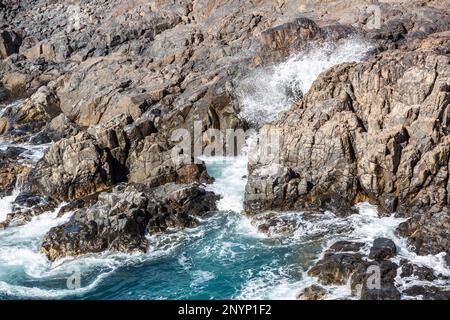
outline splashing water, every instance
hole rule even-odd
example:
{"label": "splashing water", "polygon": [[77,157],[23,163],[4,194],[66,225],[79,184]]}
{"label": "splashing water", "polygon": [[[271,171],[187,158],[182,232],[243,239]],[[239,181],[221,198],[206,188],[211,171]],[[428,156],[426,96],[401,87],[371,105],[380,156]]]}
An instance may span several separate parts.
{"label": "splashing water", "polygon": [[257,69],[241,80],[237,88],[237,93],[241,107],[241,116],[249,122],[255,125],[259,126],[265,123],[274,121],[279,113],[288,109],[292,102],[297,100],[307,93],[312,84],[319,74],[333,66],[343,63],[348,62],[360,61],[365,58],[371,48],[370,44],[363,40],[355,38],[345,39],[337,43],[325,43],[324,45],[293,55],[286,61],[278,65]]}
{"label": "splashing water", "polygon": [[[43,237],[50,228],[70,219],[70,213],[58,218],[55,211],[43,213],[24,226],[0,230],[0,299],[24,298],[125,299],[294,299],[303,287],[316,283],[316,279],[307,276],[306,272],[332,242],[339,240],[353,240],[367,243],[363,250],[368,250],[374,238],[385,235],[393,240],[399,249],[398,259],[405,257],[420,265],[432,267],[438,272],[450,275],[444,264],[442,255],[419,257],[408,249],[405,240],[395,236],[394,229],[404,220],[392,217],[379,218],[375,207],[368,204],[358,204],[359,214],[340,219],[330,212],[323,214],[303,214],[299,212],[276,213],[276,222],[269,227],[269,234],[261,233],[259,227],[267,220],[266,213],[250,218],[241,214],[247,173],[247,156],[245,148],[240,156],[233,158],[204,158],[208,172],[217,179],[209,188],[222,196],[218,206],[220,211],[208,218],[201,220],[199,226],[169,234],[148,237],[151,249],[147,254],[139,255],[113,254],[106,252],[101,254],[61,260],[52,263],[39,253],[39,247]],[[240,87],[240,101],[243,108],[243,114],[250,122],[261,123],[274,119],[279,111],[288,109],[291,100],[306,92],[319,73],[337,63],[361,60],[370,46],[358,40],[347,40],[337,45],[329,45],[292,57],[284,63],[267,69],[260,69],[245,79]],[[351,298],[349,286],[329,286],[327,298]],[[81,276],[81,287],[72,290],[67,287],[67,280],[74,268],[79,269]],[[14,198],[15,194],[0,199],[0,220],[7,213]],[[30,147],[30,162],[40,158],[44,149]],[[410,279],[407,283],[397,278],[397,284],[401,289],[413,284],[418,279]]]}

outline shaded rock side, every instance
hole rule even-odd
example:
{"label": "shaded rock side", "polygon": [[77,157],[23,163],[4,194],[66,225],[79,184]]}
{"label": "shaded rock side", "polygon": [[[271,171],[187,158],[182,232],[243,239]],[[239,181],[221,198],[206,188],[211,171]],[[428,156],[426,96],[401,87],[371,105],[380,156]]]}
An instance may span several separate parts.
{"label": "shaded rock side", "polygon": [[148,242],[144,235],[189,227],[196,225],[195,217],[216,209],[216,202],[217,198],[212,192],[208,192],[198,185],[175,185],[171,184],[155,189],[149,189],[148,186],[120,184],[108,192],[99,193],[97,202],[89,208],[78,209],[68,222],[51,229],[44,238],[40,251],[51,260],[67,256],[76,256],[91,253],[98,253],[106,250],[124,252],[145,252],[148,246]]}

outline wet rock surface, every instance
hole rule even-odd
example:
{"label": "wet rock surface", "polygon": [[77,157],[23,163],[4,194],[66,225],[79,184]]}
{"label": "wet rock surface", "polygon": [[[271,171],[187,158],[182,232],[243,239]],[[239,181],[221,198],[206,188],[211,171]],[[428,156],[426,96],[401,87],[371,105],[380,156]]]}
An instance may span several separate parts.
{"label": "wet rock surface", "polygon": [[53,210],[56,208],[57,204],[54,200],[48,197],[43,197],[37,194],[28,191],[24,191],[19,193],[15,199],[12,204],[11,212],[7,214],[6,219],[0,223],[0,229],[3,229],[7,227],[15,227],[24,225],[29,222],[35,217],[45,212]]}
{"label": "wet rock surface", "polygon": [[419,297],[423,299],[424,300],[449,300],[450,298],[450,291],[448,290],[433,286],[412,286],[412,287],[406,290],[405,293],[413,297]]}
{"label": "wet rock surface", "polygon": [[[244,209],[251,214],[267,211],[299,210],[316,213],[330,210],[339,216],[346,217],[356,212],[354,204],[367,201],[377,205],[384,216],[393,212],[408,219],[396,229],[418,255],[449,253],[449,179],[450,140],[449,136],[450,18],[447,4],[436,1],[384,1],[378,5],[383,14],[379,26],[374,28],[369,9],[373,1],[290,1],[188,0],[160,1],[88,0],[70,7],[63,1],[21,1],[7,0],[0,3],[0,141],[37,145],[51,144],[39,162],[25,161],[20,147],[9,147],[0,151],[0,195],[10,195],[19,184],[21,192],[2,227],[23,225],[37,215],[67,200],[59,215],[75,211],[70,221],[51,230],[44,239],[41,251],[50,259],[106,251],[147,251],[146,235],[195,225],[195,216],[215,209],[215,197],[195,184],[212,182],[203,162],[177,163],[173,158],[176,142],[171,139],[175,129],[186,129],[192,136],[195,121],[200,121],[201,148],[213,143],[206,136],[207,129],[244,129],[260,126],[243,117],[237,93],[238,81],[254,70],[285,60],[291,54],[350,37],[361,38],[373,45],[364,62],[338,65],[322,73],[308,92],[290,92],[292,107],[277,120],[260,130],[279,131],[282,137],[279,162],[269,159],[250,164]],[[397,252],[392,240],[379,238],[368,249],[365,243],[346,241],[335,242],[308,272],[324,285],[350,283],[354,295],[363,299],[400,299],[400,294],[394,280],[398,267],[403,275],[431,281],[440,277],[425,268],[406,262],[399,267],[392,261]],[[257,227],[269,236],[291,233],[296,226],[291,220],[277,217],[273,214]],[[406,290],[409,295],[432,299],[444,299],[449,291],[435,286],[414,286]],[[381,269],[381,289],[369,286],[367,270],[372,265]],[[298,296],[303,299],[322,299],[327,290],[312,285]]]}
{"label": "wet rock surface", "polygon": [[322,287],[315,285],[311,285],[303,290],[297,297],[297,299],[302,300],[320,300],[325,296],[326,292],[326,290]]}
{"label": "wet rock surface", "polygon": [[[447,203],[446,193],[447,187],[446,179],[433,179],[445,175],[448,162],[448,139],[445,120],[440,116],[448,108],[446,80],[450,71],[447,56],[418,50],[413,52],[405,51],[385,52],[365,62],[338,66],[322,74],[302,101],[291,109],[279,122],[267,126],[268,131],[278,132],[281,138],[281,156],[278,164],[271,163],[272,159],[251,166],[246,192],[246,206],[248,210],[320,208],[347,213],[354,203],[365,200],[374,202],[387,212],[407,212],[432,210],[441,211]],[[277,170],[271,170],[270,176],[260,174],[277,165]],[[407,88],[414,88],[414,94],[405,94]],[[386,91],[388,83],[391,89]]]}
{"label": "wet rock surface", "polygon": [[[313,267],[308,270],[308,275],[316,277],[321,284],[328,285],[343,285],[349,283],[352,295],[363,300],[398,300],[401,296],[400,291],[395,287],[394,280],[397,274],[398,265],[388,260],[372,261],[368,260],[366,255],[361,250],[365,244],[351,241],[337,241],[325,251],[323,256]],[[370,252],[378,252],[380,247],[389,248],[392,240],[379,238],[375,240]]]}
{"label": "wet rock surface", "polygon": [[396,255],[397,250],[396,247],[395,243],[390,239],[386,238],[378,238],[374,240],[373,245],[370,250],[369,257],[371,259],[378,260],[376,261],[384,260],[388,259]]}
{"label": "wet rock surface", "polygon": [[448,231],[450,227],[450,213],[448,209],[444,209],[443,211],[437,212],[429,212],[422,214],[418,214],[414,215],[406,221],[400,224],[396,232],[401,236],[408,237],[408,242],[417,253],[423,255],[431,253],[436,254],[448,250],[450,243],[450,235]]}
{"label": "wet rock surface", "polygon": [[89,207],[76,210],[68,222],[53,228],[46,235],[41,246],[41,251],[51,260],[67,256],[76,256],[91,253],[98,253],[106,250],[124,252],[146,252],[148,245],[145,235],[150,235],[166,231],[195,226],[196,222],[195,216],[200,216],[216,209],[216,196],[197,185],[168,185],[154,189],[139,185],[118,185],[110,191],[99,193],[97,202]]}
{"label": "wet rock surface", "polygon": [[[361,264],[363,264],[363,254],[355,252],[343,252],[338,248],[342,246],[338,241],[334,248],[329,248],[324,254],[323,258],[318,261],[308,272],[309,276],[317,277],[320,282],[325,285],[336,284],[343,284],[347,282],[350,277]],[[348,247],[344,250],[354,248],[355,244]],[[343,244],[348,246],[348,243]]]}

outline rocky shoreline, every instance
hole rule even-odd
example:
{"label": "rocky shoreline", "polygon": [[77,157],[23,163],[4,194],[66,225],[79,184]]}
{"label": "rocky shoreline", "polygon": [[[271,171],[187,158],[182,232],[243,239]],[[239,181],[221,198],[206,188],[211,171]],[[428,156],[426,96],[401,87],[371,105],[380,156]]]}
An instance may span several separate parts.
{"label": "rocky shoreline", "polygon": [[[59,207],[60,214],[73,213],[69,221],[50,230],[42,240],[41,251],[50,260],[109,251],[130,253],[151,251],[146,236],[195,226],[200,218],[217,209],[218,196],[206,189],[213,181],[203,162],[188,154],[189,163],[173,162],[177,144],[172,138],[174,130],[183,129],[195,136],[195,122],[201,122],[201,148],[211,147],[215,142],[206,133],[212,128],[224,133],[228,130],[247,129],[281,133],[280,153],[275,160],[268,158],[249,164],[244,204],[245,214],[256,220],[263,214],[265,223],[258,223],[260,232],[269,233],[277,212],[294,211],[314,214],[329,211],[342,218],[357,214],[356,203],[367,202],[377,206],[380,217],[394,215],[405,220],[396,228],[396,235],[405,238],[412,251],[421,256],[441,254],[450,269],[450,185],[449,181],[450,141],[449,128],[450,82],[450,12],[447,4],[436,1],[385,1],[376,4],[382,15],[379,26],[373,27],[370,9],[373,1],[306,1],[300,6],[294,1],[239,1],[191,0],[161,1],[88,0],[67,5],[64,1],[24,0],[0,0],[0,182],[0,195],[4,197],[19,192],[0,229],[23,225],[39,214]],[[319,282],[299,292],[299,299],[322,299],[327,297],[326,286],[348,284],[354,296],[361,299],[401,299],[403,294],[424,299],[450,299],[450,291],[444,286],[414,286],[400,292],[394,279],[412,277],[449,284],[449,277],[404,259],[396,261],[397,249],[391,238],[377,238],[371,244],[336,240],[306,273]],[[285,88],[290,107],[273,122],[261,123],[245,118],[237,91],[241,80],[250,73],[286,60],[289,56],[329,43],[338,44],[351,37],[369,44],[364,61],[339,64],[321,73],[308,90]],[[381,289],[368,289],[368,270],[372,265],[381,270]],[[31,158],[27,149],[42,148],[42,159]],[[290,232],[289,224],[285,224],[282,232]]]}

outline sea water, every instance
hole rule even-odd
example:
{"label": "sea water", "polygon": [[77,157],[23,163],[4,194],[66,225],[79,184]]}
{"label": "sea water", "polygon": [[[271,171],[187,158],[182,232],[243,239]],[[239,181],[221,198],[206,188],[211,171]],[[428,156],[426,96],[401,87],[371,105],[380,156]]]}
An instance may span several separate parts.
{"label": "sea water", "polygon": [[[50,228],[67,221],[72,213],[57,218],[57,210],[41,214],[25,225],[0,230],[0,299],[242,299],[294,299],[304,287],[316,283],[316,279],[309,277],[306,272],[323,254],[324,250],[336,240],[351,240],[365,242],[362,250],[367,252],[376,237],[385,236],[393,239],[399,250],[397,260],[405,257],[420,265],[431,267],[438,273],[450,276],[450,271],[445,265],[442,254],[419,257],[409,250],[404,239],[398,238],[393,231],[404,219],[392,217],[379,218],[375,207],[365,203],[357,205],[359,213],[342,219],[330,211],[323,214],[305,214],[301,212],[283,212],[275,215],[277,221],[268,234],[260,232],[258,227],[270,213],[264,213],[261,218],[248,217],[242,213],[247,171],[247,157],[244,150],[240,156],[231,158],[204,158],[209,173],[216,181],[206,188],[219,194],[218,211],[201,220],[197,227],[161,235],[149,236],[149,253],[132,255],[105,253],[73,258],[66,258],[51,262],[39,252],[41,241]],[[242,109],[242,115],[251,123],[259,124],[276,119],[278,113],[287,109],[296,95],[305,93],[321,72],[336,64],[364,59],[370,45],[360,39],[348,39],[336,44],[329,44],[293,56],[283,63],[254,71],[241,80],[237,92]],[[32,165],[42,157],[47,146],[23,145],[27,150],[27,161]],[[20,191],[19,185],[11,195],[0,199],[0,223],[11,209],[12,202]],[[349,285],[327,287],[327,298],[351,298]],[[417,279],[402,279],[397,276],[397,286],[402,289],[417,283]],[[68,285],[72,276],[79,276],[79,286]],[[0,148],[5,148],[11,143],[3,142]]]}

